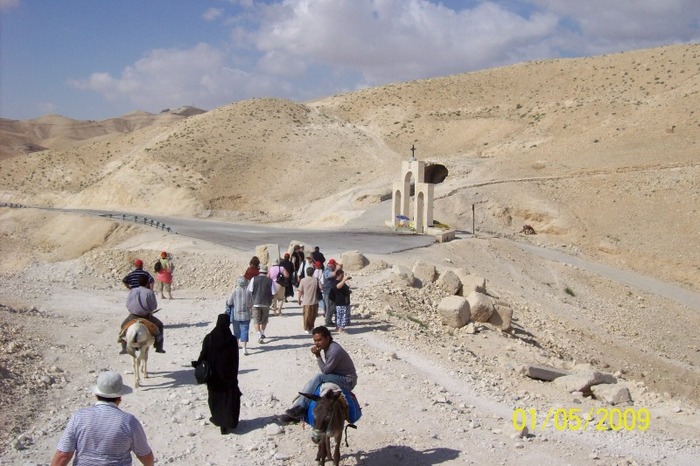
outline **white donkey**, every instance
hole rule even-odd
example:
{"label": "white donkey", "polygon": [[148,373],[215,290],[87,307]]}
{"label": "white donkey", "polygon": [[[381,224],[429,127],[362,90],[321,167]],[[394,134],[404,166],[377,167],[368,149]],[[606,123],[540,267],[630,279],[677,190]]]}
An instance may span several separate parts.
{"label": "white donkey", "polygon": [[[144,323],[140,319],[128,327],[125,338],[127,345],[127,352],[132,357],[134,374],[135,379],[134,384],[135,388],[140,387],[140,372],[143,372],[144,378],[148,378],[147,365],[149,348],[153,345],[155,338],[150,332]],[[138,356],[136,353],[138,350]]]}

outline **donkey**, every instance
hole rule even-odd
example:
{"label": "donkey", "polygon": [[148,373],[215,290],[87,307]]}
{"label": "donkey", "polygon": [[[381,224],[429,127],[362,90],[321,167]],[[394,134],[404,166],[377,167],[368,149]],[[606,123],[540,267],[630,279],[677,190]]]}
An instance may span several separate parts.
{"label": "donkey", "polygon": [[[155,338],[144,323],[140,319],[128,327],[125,338],[127,345],[127,352],[132,357],[134,376],[135,378],[134,385],[136,389],[140,386],[140,372],[143,372],[144,378],[148,378],[147,365],[149,348],[153,345]],[[138,350],[138,356],[136,353]]]}
{"label": "donkey", "polygon": [[[313,443],[318,445],[316,460],[319,465],[325,465],[327,459],[333,461],[334,466],[338,466],[340,459],[340,444],[346,420],[347,403],[339,387],[333,384],[327,384],[334,388],[326,389],[322,387],[321,396],[313,394],[299,393],[304,396],[316,402],[313,412],[314,420],[312,432],[312,439]],[[331,457],[331,437],[335,442],[335,447]]]}

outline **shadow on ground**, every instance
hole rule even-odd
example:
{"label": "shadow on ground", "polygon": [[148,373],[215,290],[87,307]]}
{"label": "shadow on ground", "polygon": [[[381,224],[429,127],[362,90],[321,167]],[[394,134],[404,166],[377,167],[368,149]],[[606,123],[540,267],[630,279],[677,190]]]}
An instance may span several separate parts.
{"label": "shadow on ground", "polygon": [[[446,448],[440,448],[421,450],[416,450],[408,446],[394,445],[390,445],[376,450],[366,451],[360,451],[351,456],[355,457],[358,464],[390,466],[398,465],[424,466],[440,464],[444,462],[457,459],[461,452],[457,450]],[[341,458],[343,456],[341,448]]]}

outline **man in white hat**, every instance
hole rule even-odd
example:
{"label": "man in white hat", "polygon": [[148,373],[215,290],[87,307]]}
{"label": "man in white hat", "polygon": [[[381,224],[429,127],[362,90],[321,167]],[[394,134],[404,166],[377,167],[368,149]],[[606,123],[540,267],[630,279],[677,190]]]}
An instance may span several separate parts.
{"label": "man in white hat", "polygon": [[101,373],[92,391],[98,399],[94,406],[83,408],[72,415],[63,433],[51,462],[51,466],[65,466],[76,456],[75,464],[108,464],[118,466],[128,466],[132,464],[132,451],[144,466],[154,466],[154,456],[140,422],[134,416],[119,409],[122,395],[132,392],[131,388],[123,384],[121,374],[111,371]]}

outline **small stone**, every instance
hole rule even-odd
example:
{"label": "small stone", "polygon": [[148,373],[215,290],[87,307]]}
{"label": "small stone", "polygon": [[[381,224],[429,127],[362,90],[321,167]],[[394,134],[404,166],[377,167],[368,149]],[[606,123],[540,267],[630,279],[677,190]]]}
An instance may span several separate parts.
{"label": "small stone", "polygon": [[269,424],[265,429],[266,434],[270,436],[274,436],[283,433],[283,431],[282,427],[276,424]]}

